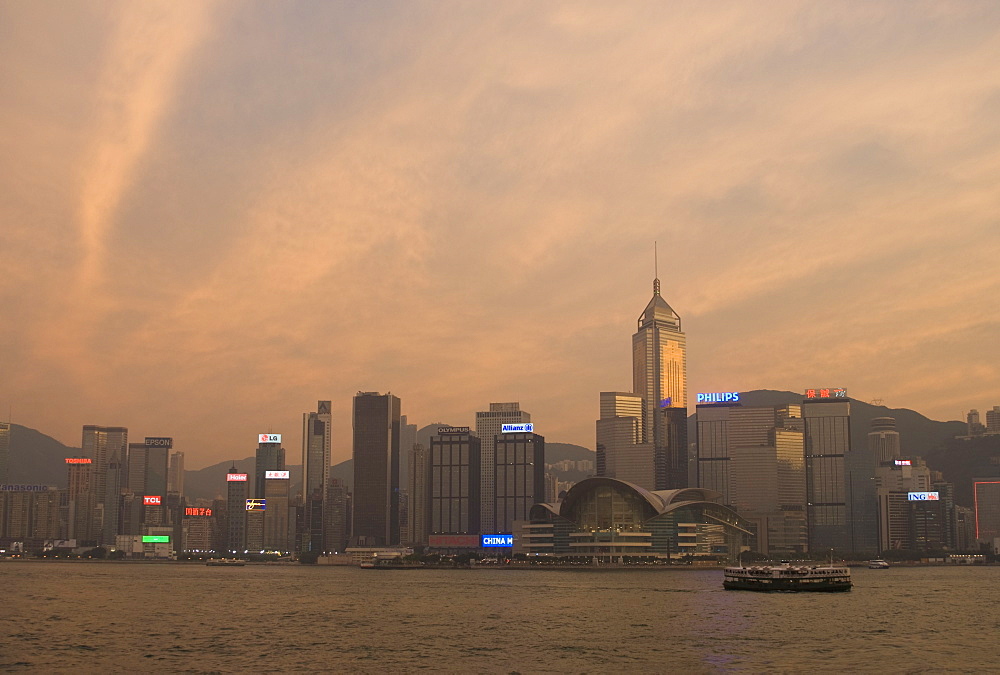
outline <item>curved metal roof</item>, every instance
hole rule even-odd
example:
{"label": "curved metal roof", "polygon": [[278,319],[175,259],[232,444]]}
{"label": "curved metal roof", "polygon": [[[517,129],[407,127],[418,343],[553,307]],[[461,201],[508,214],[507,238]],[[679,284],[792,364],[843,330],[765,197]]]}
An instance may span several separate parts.
{"label": "curved metal roof", "polygon": [[587,493],[598,486],[605,485],[616,487],[633,492],[643,498],[653,511],[652,515],[660,515],[683,504],[694,502],[718,503],[718,499],[722,497],[722,493],[701,488],[688,488],[659,491],[650,491],[631,482],[609,477],[590,477],[573,485],[562,500],[555,505],[549,504],[544,505],[551,511],[567,519],[572,519],[570,515],[577,502]]}

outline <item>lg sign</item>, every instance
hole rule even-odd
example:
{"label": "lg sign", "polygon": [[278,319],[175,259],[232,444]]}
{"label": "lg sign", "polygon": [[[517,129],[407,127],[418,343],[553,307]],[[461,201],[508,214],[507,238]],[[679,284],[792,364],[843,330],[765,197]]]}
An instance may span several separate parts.
{"label": "lg sign", "polygon": [[259,443],[281,443],[281,434],[259,434]]}
{"label": "lg sign", "polygon": [[161,505],[161,496],[144,496],[143,501],[144,505]]}

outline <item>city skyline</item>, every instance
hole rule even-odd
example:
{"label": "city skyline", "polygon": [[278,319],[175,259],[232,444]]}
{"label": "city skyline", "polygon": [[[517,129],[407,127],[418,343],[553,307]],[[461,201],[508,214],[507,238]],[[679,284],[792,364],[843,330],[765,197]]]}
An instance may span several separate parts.
{"label": "city skyline", "polygon": [[357,391],[392,391],[412,422],[473,425],[475,412],[494,401],[520,401],[548,440],[593,447],[600,392],[631,389],[628,340],[653,278],[653,241],[658,242],[662,295],[685,321],[689,391],[801,390],[819,383],[847,387],[852,396],[950,421],[995,405],[1000,372],[989,358],[1000,320],[993,298],[1000,287],[994,168],[998,158],[1000,7],[980,4],[818,6],[684,5],[635,5],[420,4],[384,2],[358,6],[294,5],[3,3],[0,78],[6,95],[0,118],[7,131],[0,166],[9,197],[0,206],[6,273],[0,282],[5,318],[0,333],[0,415],[76,447],[82,425],[126,426],[136,437],[170,435],[192,469],[249,455],[259,432],[282,432],[297,457],[302,414],[330,399],[334,463],[351,456],[351,399]]}

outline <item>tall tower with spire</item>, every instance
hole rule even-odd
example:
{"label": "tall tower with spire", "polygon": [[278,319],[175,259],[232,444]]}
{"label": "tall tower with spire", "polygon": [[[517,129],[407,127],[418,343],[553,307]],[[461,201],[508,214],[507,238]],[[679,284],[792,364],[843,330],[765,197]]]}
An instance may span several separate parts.
{"label": "tall tower with spire", "polygon": [[642,442],[651,444],[655,449],[656,481],[657,489],[673,489],[687,486],[687,422],[686,335],[682,330],[680,317],[662,297],[658,275],[653,280],[653,296],[638,319],[638,330],[633,336],[633,392],[643,398],[643,413],[641,435]]}

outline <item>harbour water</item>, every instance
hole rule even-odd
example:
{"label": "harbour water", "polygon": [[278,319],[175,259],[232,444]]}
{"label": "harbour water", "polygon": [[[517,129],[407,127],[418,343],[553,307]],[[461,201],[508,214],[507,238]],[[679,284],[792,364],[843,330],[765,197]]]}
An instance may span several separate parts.
{"label": "harbour water", "polygon": [[6,671],[221,672],[303,671],[374,672],[424,670],[458,672],[594,672],[618,670],[641,672],[980,672],[1000,669],[996,637],[1000,632],[1000,567],[853,569],[854,591],[841,594],[757,593],[722,590],[722,570],[616,571],[550,571],[468,570],[368,571],[355,568],[251,565],[227,569],[194,564],[7,562],[0,564],[5,600],[0,619],[0,668]]}

